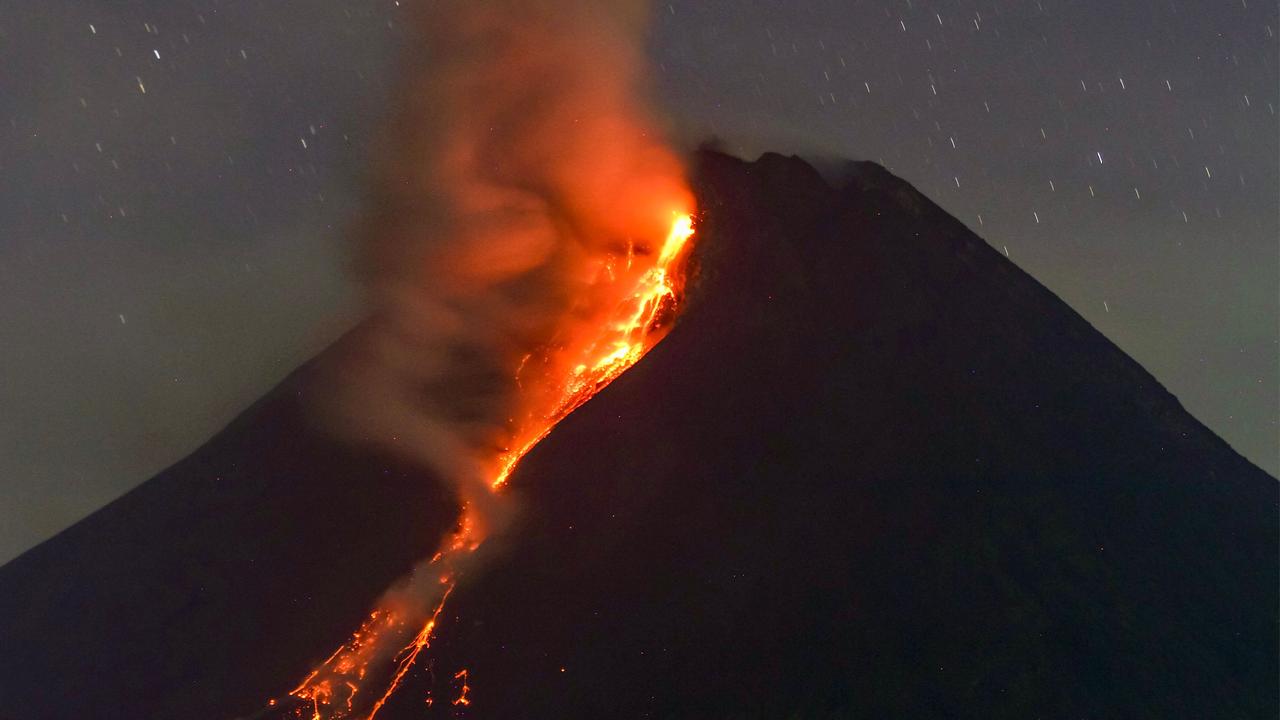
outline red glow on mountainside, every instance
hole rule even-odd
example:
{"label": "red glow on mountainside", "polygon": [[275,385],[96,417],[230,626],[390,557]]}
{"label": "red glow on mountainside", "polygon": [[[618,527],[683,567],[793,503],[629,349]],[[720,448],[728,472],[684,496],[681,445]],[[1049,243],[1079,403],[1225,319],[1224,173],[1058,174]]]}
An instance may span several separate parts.
{"label": "red glow on mountainside", "polygon": [[[556,425],[638,361],[669,331],[684,291],[683,260],[694,232],[692,215],[678,211],[660,250],[629,247],[624,255],[602,258],[598,278],[591,284],[592,296],[619,298],[612,309],[600,314],[601,322],[547,348],[538,357],[526,356],[515,379],[523,395],[519,415],[511,420],[511,444],[492,458],[489,491],[500,494],[519,461],[554,429]],[[295,701],[293,718],[316,720],[374,719],[396,691],[423,651],[429,648],[445,605],[458,583],[460,562],[485,540],[485,524],[474,506],[465,503],[457,528],[426,568],[438,584],[436,601],[424,622],[419,614],[398,606],[391,593],[349,640],[289,693]],[[452,676],[460,683],[458,696],[450,702],[456,707],[472,704],[467,669]],[[398,643],[404,643],[397,653],[389,651]]]}

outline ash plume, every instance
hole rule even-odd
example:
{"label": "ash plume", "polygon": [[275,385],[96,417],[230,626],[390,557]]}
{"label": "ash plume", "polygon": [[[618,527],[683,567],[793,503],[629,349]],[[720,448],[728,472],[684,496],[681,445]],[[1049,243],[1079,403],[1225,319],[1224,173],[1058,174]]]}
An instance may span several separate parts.
{"label": "ash plume", "polygon": [[[478,551],[510,514],[495,489],[519,459],[574,404],[643,351],[647,331],[671,285],[655,265],[672,262],[678,223],[693,207],[680,162],[664,141],[641,98],[643,43],[649,4],[611,0],[447,0],[418,6],[391,127],[376,157],[371,198],[356,235],[357,270],[367,290],[370,318],[345,343],[327,368],[320,420],[349,440],[391,448],[434,470],[457,491],[463,507],[458,529],[435,555],[386,592],[360,631],[289,694],[344,718],[359,694],[372,719],[422,651],[429,646],[438,616],[461,575],[483,558]],[[615,339],[600,354],[601,330],[618,332],[620,307],[640,326],[637,338]],[[390,664],[385,689],[370,695],[366,671]]]}
{"label": "ash plume", "polygon": [[[538,407],[537,374],[556,371],[555,351],[617,301],[617,286],[597,282],[603,272],[626,272],[617,259],[656,252],[675,213],[693,207],[680,164],[643,99],[643,44],[650,7],[635,0],[447,0],[417,5],[391,126],[375,158],[371,198],[356,234],[357,271],[367,291],[370,317],[328,374],[332,381],[321,411],[326,424],[349,439],[390,447],[436,469],[470,503],[487,502],[490,461],[510,438],[511,420]],[[521,369],[534,356],[545,358],[531,374]]]}

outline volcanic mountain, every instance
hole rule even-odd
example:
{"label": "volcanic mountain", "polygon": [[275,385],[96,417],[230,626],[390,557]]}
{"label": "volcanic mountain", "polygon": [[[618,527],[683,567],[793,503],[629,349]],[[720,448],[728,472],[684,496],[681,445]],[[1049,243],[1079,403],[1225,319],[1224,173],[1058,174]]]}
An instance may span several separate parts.
{"label": "volcanic mountain", "polygon": [[[704,150],[695,158],[699,216],[687,302],[678,324],[656,349],[563,422],[526,457],[509,481],[520,513],[493,552],[456,587],[429,652],[378,718],[466,717],[485,718],[1273,717],[1277,716],[1280,486],[1190,416],[1158,382],[1042,286],[906,183],[871,163],[848,163],[831,183],[801,160],[769,154],[752,163]],[[380,592],[436,547],[459,513],[457,503],[430,474],[388,456],[344,446],[312,429],[303,411],[315,370],[304,366],[195,454],[0,570],[0,716],[8,718],[236,718],[260,714],[356,629]]]}

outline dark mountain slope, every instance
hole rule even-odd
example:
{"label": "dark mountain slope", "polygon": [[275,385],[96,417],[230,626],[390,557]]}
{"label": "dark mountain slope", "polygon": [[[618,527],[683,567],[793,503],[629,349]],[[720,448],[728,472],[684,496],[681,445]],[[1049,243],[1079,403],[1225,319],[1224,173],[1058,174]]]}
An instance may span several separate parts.
{"label": "dark mountain slope", "polygon": [[[853,164],[836,188],[801,161],[769,154],[754,163],[702,152],[697,160],[701,212],[692,294],[680,324],[648,357],[568,419],[529,456],[511,480],[522,510],[518,523],[453,595],[430,655],[378,720],[440,715],[503,719],[1009,717],[1275,717],[1277,709],[1278,485],[1188,415],[1154,379],[1043,288],[905,183],[872,164]],[[344,640],[376,593],[433,544],[455,509],[425,476],[332,445],[305,430],[294,396],[308,385],[297,377],[194,457],[0,571],[0,712],[19,720],[49,717],[225,719],[289,688],[311,661]],[[454,707],[456,670],[466,667],[471,705]],[[250,559],[276,558],[269,573]]]}
{"label": "dark mountain slope", "polygon": [[342,447],[315,431],[303,415],[305,394],[316,391],[314,362],[293,374],[196,453],[0,569],[0,717],[22,720],[76,718],[95,719],[221,718],[249,711],[336,648],[362,620],[378,595],[422,557],[430,554],[456,514],[456,505],[428,475],[390,459]]}
{"label": "dark mountain slope", "polygon": [[[801,161],[768,155],[753,164],[710,153],[700,156],[700,281],[682,322],[650,356],[562,425],[512,479],[524,503],[523,522],[497,560],[461,590],[437,645],[436,698],[456,691],[455,669],[469,668],[469,718],[1274,717],[1277,709],[1277,484],[1189,416],[1153,378],[1040,285],[901,180],[872,164],[851,164],[845,186],[834,190]],[[425,673],[389,717],[419,717],[429,678]]]}

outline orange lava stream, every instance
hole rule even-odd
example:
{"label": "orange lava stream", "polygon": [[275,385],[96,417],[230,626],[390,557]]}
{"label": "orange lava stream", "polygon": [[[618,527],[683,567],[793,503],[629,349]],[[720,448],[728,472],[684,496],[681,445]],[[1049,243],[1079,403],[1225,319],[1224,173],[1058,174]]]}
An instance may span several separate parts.
{"label": "orange lava stream", "polygon": [[[663,320],[675,309],[683,289],[678,266],[694,233],[692,215],[678,213],[658,255],[636,280],[634,287],[592,337],[572,348],[562,348],[557,359],[543,358],[544,365],[565,368],[554,382],[550,411],[532,412],[521,422],[517,422],[511,446],[495,458],[490,490],[499,493],[522,458],[561,421],[633,365],[664,336],[669,324]],[[396,609],[390,601],[387,607],[376,609],[348,641],[289,693],[301,704],[293,712],[294,718],[314,720],[342,720],[359,717],[357,697],[367,676],[387,673],[374,666],[387,662],[386,642],[409,633],[410,623],[422,614]],[[397,689],[424,649],[429,648],[438,620],[458,581],[458,560],[474,551],[484,540],[474,509],[464,504],[459,526],[446,545],[433,557],[427,569],[437,574],[439,596],[426,620],[405,647],[388,659],[394,666],[384,689],[362,717],[373,720]],[[459,695],[451,704],[465,706],[471,703],[467,669],[462,669],[453,678],[462,682]],[[629,254],[625,270],[631,270],[636,258]],[[613,278],[614,268],[606,263],[605,268]]]}
{"label": "orange lava stream", "polygon": [[654,331],[663,311],[673,308],[681,288],[675,267],[694,232],[692,216],[685,214],[678,214],[653,266],[641,275],[633,292],[592,340],[584,344],[569,372],[561,381],[556,403],[552,411],[541,417],[532,418],[522,432],[518,432],[512,448],[501,454],[491,487],[497,489],[504,485],[520,460],[562,420],[642,357],[660,338]]}
{"label": "orange lava stream", "polygon": [[470,688],[467,683],[468,673],[467,669],[463,669],[453,676],[455,680],[461,680],[462,686],[458,697],[452,701],[452,705],[458,706],[459,705],[465,706],[471,704],[468,696]]}

